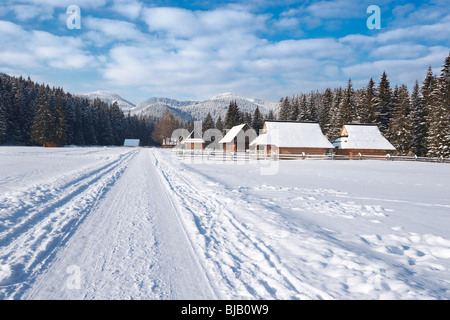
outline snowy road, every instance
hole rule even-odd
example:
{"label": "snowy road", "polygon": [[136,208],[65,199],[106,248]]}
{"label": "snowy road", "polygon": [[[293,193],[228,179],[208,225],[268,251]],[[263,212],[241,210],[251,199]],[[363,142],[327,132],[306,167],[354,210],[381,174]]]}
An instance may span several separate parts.
{"label": "snowy road", "polygon": [[97,148],[69,148],[50,150],[39,148],[15,148],[1,147],[0,155],[0,299],[375,299],[450,299],[450,199],[447,194],[450,184],[450,166],[424,163],[392,163],[377,161],[282,161],[273,176],[260,175],[263,164],[179,161],[167,151],[155,149]]}
{"label": "snowy road", "polygon": [[12,296],[27,299],[185,299],[194,296],[200,299],[211,299],[215,297],[176,213],[172,203],[160,181],[154,165],[154,156],[147,150],[141,150],[126,153],[125,171],[120,174],[111,186],[93,206],[89,208],[90,214],[74,233],[63,247],[59,249],[53,260],[36,278],[30,289],[25,292],[23,296]]}

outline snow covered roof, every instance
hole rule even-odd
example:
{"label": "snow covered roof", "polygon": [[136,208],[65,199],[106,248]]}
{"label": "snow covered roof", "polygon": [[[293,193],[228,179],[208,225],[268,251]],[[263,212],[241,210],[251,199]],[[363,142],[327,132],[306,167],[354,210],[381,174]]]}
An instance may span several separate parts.
{"label": "snow covered roof", "polygon": [[257,135],[254,131],[254,130],[249,127],[248,124],[240,124],[242,125],[235,126],[227,132],[227,133],[219,142],[219,144],[221,144],[233,142],[234,138],[243,130],[247,127],[247,130],[251,130],[252,133],[249,135],[254,136],[255,139],[257,136]]}
{"label": "snow covered roof", "polygon": [[270,140],[268,139],[267,134],[261,134],[254,140],[250,144],[250,146],[263,145],[271,144],[267,142]]}
{"label": "snow covered roof", "polygon": [[333,145],[338,147],[341,149],[360,149],[383,150],[395,150],[395,148],[381,133],[376,125],[373,125],[345,124],[341,132],[341,136],[334,141]]}
{"label": "snow covered roof", "polygon": [[253,145],[264,145],[269,144],[284,148],[322,148],[333,149],[333,146],[323,134],[318,123],[293,122],[283,121],[266,121],[264,127],[265,133],[261,135],[250,144]]}
{"label": "snow covered roof", "polygon": [[184,142],[185,143],[204,143],[204,140],[203,140],[201,135],[196,131],[192,131],[189,135]]}
{"label": "snow covered roof", "polygon": [[124,144],[124,146],[129,147],[138,147],[140,144],[140,140],[138,139],[125,139]]}

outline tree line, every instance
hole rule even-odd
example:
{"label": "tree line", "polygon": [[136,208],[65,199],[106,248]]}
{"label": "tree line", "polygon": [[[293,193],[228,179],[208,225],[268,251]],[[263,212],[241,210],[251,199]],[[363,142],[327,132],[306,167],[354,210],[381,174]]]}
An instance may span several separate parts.
{"label": "tree line", "polygon": [[[339,135],[344,124],[375,124],[396,149],[396,154],[435,157],[450,157],[450,54],[445,60],[439,75],[434,75],[430,66],[422,83],[416,81],[411,93],[405,84],[392,88],[386,72],[382,74],[378,85],[371,78],[365,88],[354,90],[352,80],[348,80],[346,88],[327,89],[323,91],[314,91],[281,98],[276,116],[272,111],[267,114],[262,114],[257,107],[252,114],[240,111],[236,101],[230,101],[224,121],[220,115],[215,122],[209,112],[202,124],[204,133],[209,129],[218,129],[224,134],[234,126],[246,123],[258,133],[266,120],[316,122],[330,141],[334,141]],[[181,127],[172,117],[170,129],[166,133],[169,138],[172,131]],[[193,124],[188,121],[186,128],[192,131]],[[160,127],[168,127],[162,121]]]}
{"label": "tree line", "polygon": [[66,93],[60,88],[51,88],[47,85],[36,83],[28,79],[0,74],[0,144],[17,145],[83,145],[87,146],[104,145],[123,145],[125,138],[141,139],[141,145],[155,145],[151,135],[157,119],[143,116],[125,115],[116,103],[110,105],[98,99],[91,101],[86,98]]}
{"label": "tree line", "polygon": [[[337,138],[343,125],[347,123],[376,124],[382,133],[396,148],[398,154],[437,157],[450,157],[450,54],[445,60],[439,75],[435,75],[430,67],[421,85],[417,80],[411,92],[406,85],[391,87],[387,74],[384,71],[378,84],[371,78],[365,88],[354,90],[351,78],[345,88],[332,89],[328,88],[324,91],[313,91],[282,98],[276,115],[272,111],[263,115],[257,107],[253,113],[240,111],[236,101],[230,101],[224,120],[220,115],[215,122],[209,112],[202,124],[204,133],[209,129],[217,129],[224,134],[234,126],[246,123],[258,133],[266,120],[284,120],[314,122],[319,123],[324,133],[331,142]],[[122,145],[125,138],[141,139],[141,145],[159,145],[177,129],[185,128],[191,132],[194,127],[193,121],[185,121],[178,119],[168,110],[159,118],[124,114],[116,103],[110,105],[98,99],[91,101],[85,98],[67,93],[60,88],[51,88],[47,85],[35,83],[29,79],[0,74],[0,144],[19,145],[43,145],[47,143],[58,145]]]}
{"label": "tree line", "polygon": [[436,157],[450,157],[450,54],[445,60],[439,75],[434,75],[430,66],[421,84],[416,81],[411,93],[405,84],[391,88],[387,74],[384,71],[377,86],[372,78],[365,87],[358,90],[354,89],[350,78],[345,89],[339,88],[333,90],[329,88],[322,92],[316,91],[305,94],[299,94],[281,99],[276,120],[308,121],[320,123],[323,133],[333,142],[338,136],[343,125],[351,123],[370,124],[376,124],[382,133],[397,150],[397,154]]}

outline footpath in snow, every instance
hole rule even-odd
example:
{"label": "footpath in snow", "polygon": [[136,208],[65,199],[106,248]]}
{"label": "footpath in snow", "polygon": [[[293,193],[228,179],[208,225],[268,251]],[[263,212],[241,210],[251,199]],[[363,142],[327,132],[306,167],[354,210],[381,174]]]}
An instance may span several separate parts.
{"label": "footpath in snow", "polygon": [[[70,174],[73,180],[59,188],[53,184],[47,201],[40,199],[34,203],[40,209],[32,223],[28,223],[27,231],[9,229],[7,248],[2,248],[1,257],[12,276],[3,280],[3,293],[7,298],[40,299],[187,299],[193,296],[203,299],[214,299],[214,295],[173,206],[154,167],[155,159],[148,150],[123,150],[110,164],[104,164],[100,171],[96,166]],[[21,192],[26,196],[34,197],[34,187]],[[77,185],[73,192],[69,192],[71,185]],[[58,177],[55,181],[63,180],[64,177]],[[42,238],[37,240],[36,233]],[[57,200],[60,195],[63,200]]]}
{"label": "footpath in snow", "polygon": [[252,163],[236,162],[220,163],[196,159],[178,160],[170,151],[157,149],[95,148],[73,148],[49,150],[38,148],[1,148],[0,155],[0,299],[329,299],[450,299],[450,199],[447,194],[450,187],[450,166],[443,164],[372,161],[342,161],[308,160]]}

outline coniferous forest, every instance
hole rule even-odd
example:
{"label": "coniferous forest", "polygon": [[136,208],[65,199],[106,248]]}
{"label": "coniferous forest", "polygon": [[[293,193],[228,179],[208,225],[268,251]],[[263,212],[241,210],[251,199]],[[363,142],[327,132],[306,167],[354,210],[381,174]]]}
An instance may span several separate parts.
{"label": "coniferous forest", "polygon": [[[396,154],[435,157],[450,157],[450,54],[445,60],[439,75],[433,74],[432,69],[428,69],[422,82],[417,81],[411,90],[405,84],[392,86],[385,71],[377,83],[371,78],[363,89],[354,89],[352,81],[348,80],[347,87],[299,94],[281,99],[277,115],[270,113],[264,116],[257,108],[252,114],[240,112],[237,102],[231,101],[224,121],[220,116],[215,123],[209,113],[203,124],[204,131],[214,127],[224,132],[237,124],[247,123],[258,132],[262,127],[264,120],[284,120],[318,122],[323,132],[331,142],[337,138],[343,125],[349,123],[376,124],[382,133],[397,149]],[[17,145],[44,145],[49,142],[56,145],[122,145],[125,138],[140,139],[143,146],[162,144],[162,140],[177,128],[182,127],[192,130],[192,122],[180,122],[168,111],[159,119],[142,116],[124,115],[117,104],[110,105],[97,99],[93,101],[65,92],[61,89],[35,83],[29,79],[13,77],[2,74],[0,78],[0,144]]]}
{"label": "coniferous forest", "polygon": [[79,145],[85,146],[102,145],[106,146],[113,145],[123,145],[125,138],[141,139],[141,145],[147,146],[155,144],[151,137],[154,125],[156,119],[125,115],[117,104],[110,105],[97,99],[93,101],[64,92],[61,88],[51,88],[47,85],[35,83],[29,79],[25,79],[21,77],[12,77],[2,74],[0,78],[0,144],[15,145]]}
{"label": "coniferous forest", "polygon": [[300,94],[281,99],[277,117],[278,120],[310,121],[319,123],[323,132],[332,143],[337,138],[343,125],[350,123],[376,124],[385,137],[395,146],[398,155],[412,155],[434,157],[450,157],[450,54],[445,60],[439,75],[435,75],[429,68],[422,83],[416,82],[413,88],[409,90],[406,85],[392,87],[385,71],[381,76],[377,85],[372,78],[364,88],[355,90],[350,79],[345,88],[327,89],[323,92],[315,91],[305,94]]}

